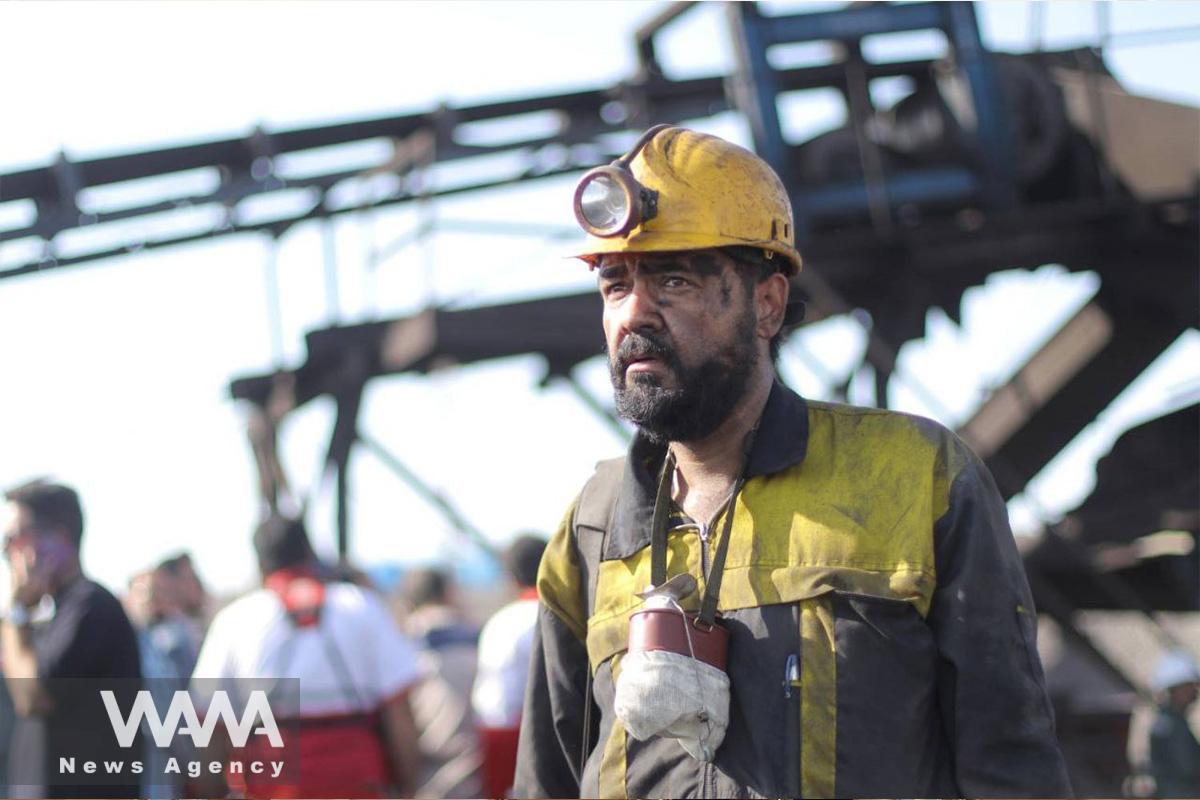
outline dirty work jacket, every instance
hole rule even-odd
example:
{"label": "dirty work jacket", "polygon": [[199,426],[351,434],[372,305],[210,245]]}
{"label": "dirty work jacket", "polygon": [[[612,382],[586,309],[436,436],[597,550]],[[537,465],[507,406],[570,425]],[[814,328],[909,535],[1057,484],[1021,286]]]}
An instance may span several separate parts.
{"label": "dirty work jacket", "polygon": [[[523,718],[515,786],[517,797],[1059,797],[1071,794],[1035,646],[1036,616],[1001,498],[988,471],[958,438],[932,421],[902,414],[807,401],[776,383],[769,397],[736,505],[719,605],[730,633],[728,664],[731,688],[729,729],[713,763],[696,762],[672,739],[634,740],[614,718],[613,701],[635,595],[650,583],[650,531],[657,477],[666,450],[637,437],[626,459],[602,463],[552,538],[541,566],[537,587],[542,601]],[[701,541],[694,527],[670,532],[668,576],[687,570],[700,579]],[[594,705],[585,766],[579,775],[587,671],[592,668]],[[798,656],[800,680],[784,686],[790,655]],[[598,504],[590,492],[617,496]],[[723,519],[710,526],[719,537]]]}

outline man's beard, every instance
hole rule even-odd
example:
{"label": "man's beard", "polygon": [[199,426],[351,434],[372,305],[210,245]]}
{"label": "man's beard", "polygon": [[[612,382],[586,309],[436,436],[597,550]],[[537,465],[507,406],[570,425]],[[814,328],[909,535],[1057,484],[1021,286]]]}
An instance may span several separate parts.
{"label": "man's beard", "polygon": [[[648,439],[658,444],[695,441],[707,437],[727,418],[748,390],[750,374],[758,362],[759,354],[756,347],[755,318],[751,309],[747,308],[730,343],[694,367],[684,366],[672,348],[654,334],[629,332],[614,355],[609,355],[611,378],[615,392],[616,410],[621,417],[635,423]],[[647,356],[658,358],[677,378],[677,388],[665,389],[657,375],[636,372],[627,382],[626,370],[632,359]]]}

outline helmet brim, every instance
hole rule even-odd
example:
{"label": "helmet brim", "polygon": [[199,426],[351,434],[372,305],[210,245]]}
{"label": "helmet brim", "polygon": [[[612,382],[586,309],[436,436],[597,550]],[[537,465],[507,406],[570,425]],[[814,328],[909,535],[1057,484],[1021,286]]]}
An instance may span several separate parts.
{"label": "helmet brim", "polygon": [[724,235],[651,232],[636,230],[627,238],[605,239],[589,236],[586,251],[568,256],[581,259],[593,267],[601,255],[613,253],[643,253],[693,251],[726,246],[740,246],[760,248],[773,252],[783,257],[785,266],[781,271],[790,277],[796,275],[802,267],[802,260],[798,251],[776,240],[764,239],[748,239]]}

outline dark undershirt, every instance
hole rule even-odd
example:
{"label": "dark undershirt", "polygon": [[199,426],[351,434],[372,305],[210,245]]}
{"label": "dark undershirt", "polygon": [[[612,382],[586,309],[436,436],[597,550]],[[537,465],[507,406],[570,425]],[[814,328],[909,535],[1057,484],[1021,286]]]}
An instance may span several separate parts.
{"label": "dark undershirt", "polygon": [[[127,797],[139,794],[136,777],[125,771],[125,778],[112,779],[83,773],[83,761],[130,761],[142,758],[140,740],[127,750],[119,747],[99,692],[107,687],[117,692],[121,709],[128,710],[141,676],[136,635],[119,602],[106,589],[82,576],[56,593],[54,618],[33,626],[30,635],[42,688],[52,700],[53,709],[44,716],[18,717],[10,752],[10,788],[27,787],[46,797]],[[60,757],[75,757],[79,784],[66,785],[57,777]]]}

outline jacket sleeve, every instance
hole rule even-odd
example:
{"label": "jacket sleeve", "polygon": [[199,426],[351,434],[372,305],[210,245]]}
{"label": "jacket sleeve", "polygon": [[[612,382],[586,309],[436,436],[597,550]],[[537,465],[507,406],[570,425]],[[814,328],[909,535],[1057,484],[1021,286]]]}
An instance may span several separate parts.
{"label": "jacket sleeve", "polygon": [[579,769],[589,668],[585,643],[586,618],[578,555],[572,534],[573,508],[549,542],[538,575],[539,608],[522,717],[514,782],[514,796],[520,798],[544,797],[557,798],[579,797]]}
{"label": "jacket sleeve", "polygon": [[969,449],[955,438],[946,465],[949,487],[948,508],[934,528],[937,581],[929,616],[940,654],[938,693],[944,724],[952,748],[958,789],[965,797],[1063,797],[1072,795],[1066,767],[1055,736],[1053,715],[1036,647],[1037,620],[1030,591],[1008,521],[1006,506],[989,471]]}

